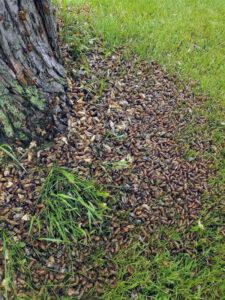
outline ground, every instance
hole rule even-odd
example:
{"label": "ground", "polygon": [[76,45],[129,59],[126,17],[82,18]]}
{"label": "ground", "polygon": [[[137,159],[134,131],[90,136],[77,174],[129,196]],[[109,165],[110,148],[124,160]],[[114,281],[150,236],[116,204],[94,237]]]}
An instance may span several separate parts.
{"label": "ground", "polygon": [[205,99],[194,95],[191,86],[187,84],[181,88],[177,77],[169,75],[154,61],[142,60],[134,54],[127,58],[123,48],[108,49],[100,36],[85,54],[74,60],[74,44],[62,44],[64,62],[68,71],[68,96],[74,111],[68,121],[68,131],[56,137],[51,143],[39,146],[33,141],[28,148],[16,148],[12,158],[19,157],[20,165],[11,160],[6,162],[3,156],[0,179],[0,226],[2,230],[0,271],[1,297],[12,299],[103,299],[221,299],[224,293],[224,266],[222,241],[224,232],[222,210],[222,187],[217,179],[219,166],[215,166],[215,156],[221,147],[205,136],[206,132],[193,129],[207,127],[207,120],[199,111]]}

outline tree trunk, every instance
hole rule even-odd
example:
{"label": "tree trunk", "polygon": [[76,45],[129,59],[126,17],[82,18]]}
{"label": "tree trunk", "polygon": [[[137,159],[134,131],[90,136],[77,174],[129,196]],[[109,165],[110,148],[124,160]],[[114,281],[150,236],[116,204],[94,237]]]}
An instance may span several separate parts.
{"label": "tree trunk", "polygon": [[66,80],[65,70],[62,65],[60,49],[58,44],[56,23],[54,15],[54,9],[50,1],[46,0],[0,0],[0,145],[3,140],[15,140],[26,141],[35,140],[51,136],[56,128],[62,131],[64,125],[60,121],[63,117],[66,96],[65,92]]}

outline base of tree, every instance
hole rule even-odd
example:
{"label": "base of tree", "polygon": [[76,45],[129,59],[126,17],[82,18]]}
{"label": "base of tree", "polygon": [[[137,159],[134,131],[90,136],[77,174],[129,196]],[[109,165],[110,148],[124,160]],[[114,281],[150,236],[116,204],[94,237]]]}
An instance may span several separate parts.
{"label": "base of tree", "polygon": [[6,1],[0,0],[0,142],[8,140],[17,140],[21,141],[40,140],[58,131],[62,131],[66,126],[65,121],[60,121],[65,118],[66,95],[65,91],[66,83],[66,76],[64,68],[62,65],[61,54],[58,44],[57,29],[54,13],[54,9],[50,1],[28,0],[20,1],[8,0]]}

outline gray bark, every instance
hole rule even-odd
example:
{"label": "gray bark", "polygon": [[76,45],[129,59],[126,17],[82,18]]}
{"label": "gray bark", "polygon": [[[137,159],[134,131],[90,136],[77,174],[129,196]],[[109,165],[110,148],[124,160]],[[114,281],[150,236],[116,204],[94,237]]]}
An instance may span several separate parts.
{"label": "gray bark", "polygon": [[65,106],[66,96],[65,97],[66,76],[64,68],[62,65],[60,49],[58,43],[56,23],[54,15],[54,9],[50,1],[46,0],[0,0],[0,142],[6,139],[28,141],[32,139],[36,140],[45,137],[45,131],[52,132],[63,127],[59,122],[62,117],[63,111],[62,107]]}

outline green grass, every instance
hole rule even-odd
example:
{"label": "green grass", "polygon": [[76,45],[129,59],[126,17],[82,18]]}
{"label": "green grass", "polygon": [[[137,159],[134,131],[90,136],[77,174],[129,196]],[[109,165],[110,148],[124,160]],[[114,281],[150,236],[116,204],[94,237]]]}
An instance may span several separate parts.
{"label": "green grass", "polygon": [[[168,70],[190,78],[196,81],[198,86],[207,94],[209,93],[213,98],[213,103],[217,102],[224,107],[225,93],[225,66],[224,62],[225,44],[224,40],[225,30],[225,5],[223,0],[207,0],[203,1],[181,0],[176,1],[168,0],[163,1],[133,0],[81,0],[77,1],[69,0],[63,0],[59,1],[55,0],[54,3],[61,3],[64,9],[63,17],[68,21],[77,17],[77,13],[83,8],[82,14],[85,18],[83,31],[90,24],[97,37],[100,33],[105,42],[109,43],[113,47],[122,45],[135,52],[142,58],[152,59],[156,60]],[[71,14],[66,10],[66,6],[71,7]],[[77,40],[71,37],[76,45]],[[79,24],[77,32],[82,28]]]}
{"label": "green grass", "polygon": [[[116,280],[116,284],[106,280],[102,289],[104,293],[97,299],[133,299],[159,299],[221,299],[225,291],[225,275],[224,277],[225,266],[224,255],[225,247],[222,243],[222,237],[215,226],[202,220],[202,223],[197,222],[189,231],[182,231],[171,228],[165,226],[156,228],[144,241],[140,241],[138,237],[141,231],[137,229],[132,234],[133,242],[126,247],[120,249],[113,257],[106,257],[104,253],[104,248],[99,250],[89,257],[89,263],[103,268],[109,260],[114,266]],[[190,256],[186,251],[177,253],[173,251],[177,249],[177,245],[193,252]],[[96,287],[86,296],[92,299],[95,294]],[[188,240],[186,235],[192,233],[192,239]],[[220,225],[222,225],[221,219]]]}
{"label": "green grass", "polygon": [[[101,299],[131,299],[132,295],[136,295],[136,299],[162,299],[215,299],[224,294],[224,279],[220,275],[224,272],[224,268],[218,260],[214,253],[215,249],[205,247],[204,253],[194,258],[180,254],[176,256],[171,255],[168,245],[168,241],[161,240],[154,242],[155,236],[152,236],[150,241],[142,243],[140,242],[134,242],[128,248],[117,253],[113,261],[118,271],[116,272],[117,284],[112,290],[110,284],[106,284],[104,288],[104,294]],[[150,249],[155,242],[154,248],[158,247],[157,253],[152,255]],[[219,244],[218,244],[220,251],[223,252]]]}
{"label": "green grass", "polygon": [[16,273],[20,273],[22,268],[25,275],[20,279],[23,279],[27,287],[29,287],[32,291],[32,285],[30,284],[31,280],[31,273],[28,267],[28,260],[25,253],[23,249],[26,244],[23,242],[16,242],[12,236],[8,234],[3,230],[1,233],[1,237],[3,248],[2,246],[2,251],[0,251],[2,255],[4,263],[4,277],[3,281],[2,286],[4,290],[4,296],[6,300],[9,299],[9,293],[16,295],[17,291],[15,280]]}
{"label": "green grass", "polygon": [[[9,158],[13,161],[17,163],[17,165],[21,167],[25,172],[26,170],[22,164],[20,162],[16,156],[16,155],[13,151],[12,147],[10,145],[6,144],[2,144],[1,146],[0,144],[0,151],[1,151]],[[1,165],[2,159],[0,159],[0,167]]]}
{"label": "green grass", "polygon": [[[96,186],[92,180],[83,179],[63,168],[53,167],[50,171],[42,188],[39,201],[43,206],[43,208],[36,217],[31,219],[29,232],[31,232],[34,224],[37,226],[41,240],[45,240],[51,242],[62,242],[69,244],[72,242],[76,242],[82,237],[87,237],[96,230],[96,225],[93,229],[93,224],[97,225],[97,228],[101,229],[101,223],[103,220],[104,213],[107,208],[104,202],[109,195],[107,192]],[[79,217],[88,220],[88,228],[82,228],[79,224]],[[46,228],[43,235],[42,223],[45,223]]]}

